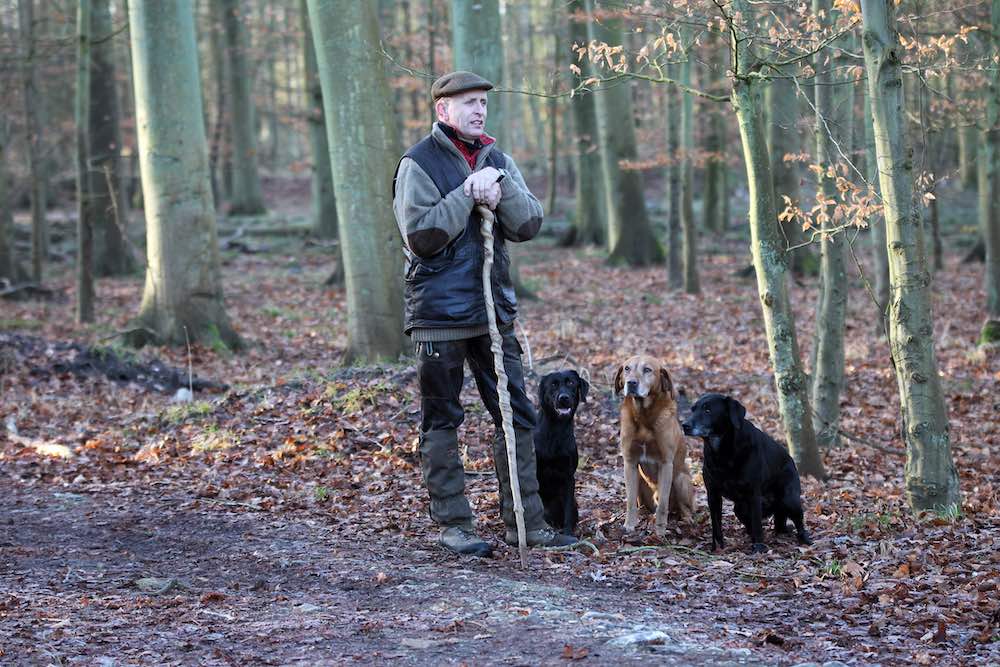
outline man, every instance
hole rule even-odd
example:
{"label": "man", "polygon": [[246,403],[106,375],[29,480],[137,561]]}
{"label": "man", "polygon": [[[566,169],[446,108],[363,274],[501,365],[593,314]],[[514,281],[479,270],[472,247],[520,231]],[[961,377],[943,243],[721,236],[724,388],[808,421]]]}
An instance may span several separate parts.
{"label": "man", "polygon": [[542,206],[530,192],[513,160],[498,149],[494,139],[486,134],[487,92],[494,84],[471,72],[457,71],[439,78],[431,87],[437,119],[430,134],[408,150],[399,163],[394,181],[394,213],[404,242],[407,259],[405,287],[405,331],[415,343],[422,412],[419,454],[424,482],[430,497],[430,517],[442,527],[439,543],[457,553],[490,556],[492,547],[474,533],[472,511],[464,493],[464,471],[459,453],[457,431],[465,416],[459,398],[463,382],[464,362],[468,362],[481,397],[497,428],[492,452],[500,490],[501,512],[509,545],[518,542],[493,362],[482,281],[484,254],[477,204],[488,206],[496,215],[492,284],[497,321],[503,337],[503,357],[510,384],[518,475],[529,546],[563,546],[577,541],[552,530],[544,521],[536,476],[532,434],[535,423],[534,408],[526,394],[520,356],[522,350],[513,333],[516,305],[505,241],[523,242],[535,237],[542,223]]}

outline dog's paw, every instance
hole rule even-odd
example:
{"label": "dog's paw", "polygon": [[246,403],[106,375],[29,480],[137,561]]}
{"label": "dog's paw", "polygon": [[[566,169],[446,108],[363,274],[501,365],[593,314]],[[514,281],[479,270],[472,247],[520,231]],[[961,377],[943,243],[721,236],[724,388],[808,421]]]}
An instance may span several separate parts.
{"label": "dog's paw", "polygon": [[807,532],[803,531],[802,533],[797,534],[797,538],[799,543],[805,545],[812,545],[813,541]]}
{"label": "dog's paw", "polygon": [[638,525],[638,517],[626,517],[625,521],[623,525],[623,532],[630,533],[635,531]]}
{"label": "dog's paw", "polygon": [[763,553],[767,553],[768,549],[766,545],[762,543],[753,543],[751,549],[751,553],[758,554]]}

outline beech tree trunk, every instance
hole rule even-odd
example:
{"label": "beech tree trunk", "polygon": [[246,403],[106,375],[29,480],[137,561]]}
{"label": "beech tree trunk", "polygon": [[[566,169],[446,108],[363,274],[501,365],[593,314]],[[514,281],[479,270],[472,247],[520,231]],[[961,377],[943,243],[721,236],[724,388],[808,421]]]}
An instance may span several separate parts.
{"label": "beech tree trunk", "polygon": [[91,12],[91,58],[89,144],[90,157],[89,184],[91,204],[89,208],[94,239],[94,253],[93,270],[97,277],[132,274],[136,267],[136,261],[125,239],[128,217],[126,196],[123,186],[120,153],[122,144],[115,61],[115,42],[111,37],[114,29],[110,10],[111,0],[93,0]]}
{"label": "beech tree trunk", "polygon": [[312,162],[312,223],[313,233],[320,239],[333,239],[338,237],[338,223],[335,190],[332,176],[322,93],[312,32],[308,17],[308,10],[306,0],[300,0],[301,23],[304,36],[305,88]]}
{"label": "beech tree trunk", "polygon": [[[680,152],[680,109],[686,94],[671,86],[664,91],[665,124],[667,128],[666,153],[670,162],[666,168],[667,248],[667,275],[669,288],[676,291],[684,287],[684,276],[680,211],[681,177],[682,164],[679,160]],[[671,70],[677,67],[668,68],[667,76],[671,75]]]}
{"label": "beech tree trunk", "polygon": [[[504,64],[499,5],[499,0],[479,0],[472,2],[465,0],[452,0],[451,7],[452,38],[454,69],[472,71],[492,82],[498,88],[503,88],[505,84],[503,69]],[[494,91],[489,94],[487,126],[489,134],[495,137],[502,150],[509,151],[505,129],[505,94]],[[537,147],[541,149],[542,141]]]}
{"label": "beech tree trunk", "polygon": [[[990,71],[985,128],[981,134],[979,153],[979,216],[985,251],[985,320],[979,336],[979,344],[1000,343],[1000,73],[995,65]],[[1000,0],[992,0],[991,11],[990,61],[996,65],[1000,52]]]}
{"label": "beech tree trunk", "polygon": [[[693,98],[691,94],[685,92],[681,98],[680,137],[683,160],[680,165],[680,217],[682,236],[682,249],[684,273],[684,289],[686,293],[695,294],[700,293],[700,286],[697,263],[697,248],[698,232],[694,218],[693,205],[694,171],[693,163],[694,147],[694,127]],[[689,50],[680,66],[680,82],[690,88],[691,82],[691,53]]]}
{"label": "beech tree trunk", "polygon": [[43,268],[47,260],[49,244],[46,215],[48,182],[48,171],[44,154],[42,137],[46,122],[44,100],[39,87],[36,60],[36,43],[34,25],[34,0],[18,0],[21,55],[22,79],[24,89],[25,119],[30,177],[30,192],[32,227],[31,273],[33,282],[40,284],[43,279]]}
{"label": "beech tree trunk", "polygon": [[[801,147],[798,125],[798,107],[797,90],[790,78],[774,77],[765,90],[765,99],[767,111],[767,141],[773,176],[776,199],[776,207],[779,213],[786,208],[785,196],[794,204],[799,205],[801,196],[797,163],[785,161],[783,156],[799,154]],[[779,222],[782,237],[789,254],[789,265],[792,272],[799,275],[804,273],[812,255],[810,248],[802,245],[804,238],[800,220],[792,219]]]}
{"label": "beech tree trunk", "polygon": [[[819,300],[816,314],[811,397],[818,445],[825,450],[839,443],[840,398],[844,382],[844,335],[848,295],[845,259],[845,232],[835,232],[834,210],[840,197],[834,178],[827,173],[842,163],[841,151],[848,156],[851,151],[851,119],[853,108],[852,84],[839,74],[847,69],[843,57],[831,58],[828,53],[820,52],[816,57],[814,87],[816,116],[814,125],[816,162],[821,169],[817,185],[817,194],[824,206],[820,222],[821,240]],[[831,0],[813,0],[813,14],[829,17],[830,25],[834,24],[840,12],[832,12]],[[845,45],[837,43],[833,47],[839,49]]]}
{"label": "beech tree trunk", "polygon": [[[570,101],[575,125],[575,140],[578,155],[575,180],[576,200],[574,218],[576,233],[576,243],[586,245],[604,245],[606,238],[607,218],[602,166],[602,154],[600,150],[596,114],[596,94],[585,91],[573,96]],[[582,46],[588,43],[587,27],[588,17],[583,0],[570,0],[568,7],[570,14],[570,35],[572,43]],[[580,80],[585,80],[594,74],[588,57],[574,61],[581,70]]]}
{"label": "beech tree trunk", "polygon": [[249,42],[244,24],[246,8],[237,0],[220,0],[222,4],[227,53],[227,72],[231,123],[233,184],[230,194],[230,215],[257,215],[265,212],[258,168],[257,137],[252,79],[248,61]]}
{"label": "beech tree trunk", "polygon": [[90,113],[90,54],[91,6],[89,0],[79,0],[77,4],[77,47],[75,109],[76,141],[77,247],[76,306],[76,323],[94,322],[93,239],[91,213],[89,147]]}
{"label": "beech tree trunk", "polygon": [[5,280],[13,284],[19,283],[27,277],[17,258],[14,248],[14,236],[12,212],[13,204],[9,199],[9,192],[8,177],[6,168],[8,156],[5,151],[9,141],[9,133],[6,121],[0,121],[0,281]]}
{"label": "beech tree trunk", "polygon": [[734,61],[737,65],[732,94],[732,101],[737,115],[747,172],[750,200],[750,221],[753,260],[766,330],[778,401],[788,446],[800,473],[823,479],[826,475],[816,441],[807,393],[806,378],[800,359],[793,313],[790,305],[787,286],[787,260],[784,241],[778,227],[773,183],[766,141],[766,130],[760,96],[764,80],[757,75],[757,59],[750,47],[750,38],[755,26],[754,15],[749,0],[733,0],[732,9],[739,19],[732,19]]}
{"label": "beech tree trunk", "polygon": [[[340,229],[348,311],[348,337],[345,363],[397,359],[404,351],[402,288],[399,235],[392,213],[390,181],[399,155],[389,86],[381,53],[369,47],[379,41],[376,7],[363,0],[336,3],[308,0],[309,17],[313,32],[323,97],[333,179],[337,189],[338,219],[346,222]],[[345,150],[337,148],[366,146],[366,150]]]}
{"label": "beech tree trunk", "polygon": [[[890,295],[889,280],[889,264],[886,250],[886,238],[885,217],[880,214],[875,214],[868,219],[870,231],[874,269],[874,291],[877,302],[878,318],[874,321],[877,335],[888,338],[888,312]],[[865,93],[865,150],[866,178],[876,192],[880,191],[879,176],[870,99],[870,95],[866,86]]]}
{"label": "beech tree trunk", "polygon": [[144,294],[136,322],[127,340],[136,346],[150,342],[182,345],[189,340],[238,349],[241,341],[231,325],[224,306],[215,215],[210,182],[191,0],[172,0],[168,2],[129,2],[129,8],[137,132],[146,220],[147,266]]}
{"label": "beech tree trunk", "polygon": [[[652,231],[645,207],[643,177],[639,170],[622,170],[620,161],[637,161],[637,151],[631,95],[631,83],[599,88],[596,95],[596,109],[600,144],[603,155],[602,167],[607,203],[609,261],[630,266],[642,266],[663,262],[663,252]],[[622,43],[621,18],[606,18],[599,23],[592,21],[588,24],[589,38],[614,46]],[[593,7],[588,0],[588,9]]]}
{"label": "beech tree trunk", "polygon": [[890,347],[900,394],[902,423],[901,434],[906,444],[907,458],[905,468],[906,488],[909,504],[914,510],[961,509],[961,495],[957,473],[952,456],[946,408],[939,380],[933,335],[934,325],[931,306],[930,281],[922,225],[911,200],[913,175],[904,129],[903,93],[899,42],[892,0],[861,0],[863,20],[863,43],[881,189],[885,212],[891,295],[889,316]]}

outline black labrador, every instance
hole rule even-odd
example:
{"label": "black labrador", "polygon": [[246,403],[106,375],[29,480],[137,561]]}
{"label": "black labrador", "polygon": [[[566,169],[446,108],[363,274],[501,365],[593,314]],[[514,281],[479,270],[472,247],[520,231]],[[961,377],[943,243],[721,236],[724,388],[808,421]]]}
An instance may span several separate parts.
{"label": "black labrador", "polygon": [[542,378],[539,387],[539,420],[534,432],[534,443],[539,494],[543,504],[546,522],[557,531],[570,535],[575,533],[578,520],[578,511],[575,495],[575,474],[578,463],[578,454],[574,428],[574,416],[579,404],[585,402],[590,385],[574,370],[549,373]]}
{"label": "black labrador", "polygon": [[725,395],[710,393],[700,397],[691,408],[691,415],[682,424],[685,435],[702,438],[704,445],[703,476],[707,492],[712,528],[712,549],[725,547],[721,524],[723,497],[734,502],[734,512],[751,537],[753,552],[765,552],[762,522],[773,514],[776,533],[785,533],[789,517],[795,525],[798,541],[803,544],[812,544],[804,526],[800,481],[795,463],[784,447],[744,418],[747,410],[737,400]]}

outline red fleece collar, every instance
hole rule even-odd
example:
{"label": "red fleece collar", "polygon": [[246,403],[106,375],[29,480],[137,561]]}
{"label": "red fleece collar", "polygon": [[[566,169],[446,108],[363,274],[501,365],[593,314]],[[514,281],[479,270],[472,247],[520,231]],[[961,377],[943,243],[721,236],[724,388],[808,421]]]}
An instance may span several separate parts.
{"label": "red fleece collar", "polygon": [[474,170],[477,156],[482,147],[490,144],[495,143],[496,139],[485,133],[473,143],[466,142],[458,137],[456,130],[452,127],[442,122],[439,122],[440,127],[458,149],[466,160],[472,170]]}

